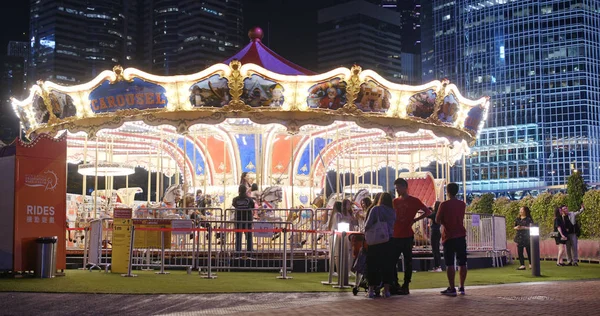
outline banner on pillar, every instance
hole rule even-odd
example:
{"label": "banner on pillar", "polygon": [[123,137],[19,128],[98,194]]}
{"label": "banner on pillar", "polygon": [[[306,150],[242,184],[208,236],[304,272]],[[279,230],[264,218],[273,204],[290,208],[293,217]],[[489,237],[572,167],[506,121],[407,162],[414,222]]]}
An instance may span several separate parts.
{"label": "banner on pillar", "polygon": [[30,271],[35,269],[36,255],[36,247],[35,240],[40,237],[58,236],[57,248],[56,269],[66,269],[66,246],[65,242],[66,226],[66,154],[67,144],[65,135],[56,139],[44,134],[36,138],[30,143],[16,142],[15,182],[14,235],[14,271]]}

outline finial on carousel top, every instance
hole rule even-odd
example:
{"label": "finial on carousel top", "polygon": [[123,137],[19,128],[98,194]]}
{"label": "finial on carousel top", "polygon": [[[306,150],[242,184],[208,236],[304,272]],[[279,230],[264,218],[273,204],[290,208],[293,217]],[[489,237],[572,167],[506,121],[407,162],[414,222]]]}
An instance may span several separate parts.
{"label": "finial on carousel top", "polygon": [[264,35],[263,30],[259,27],[255,27],[251,29],[250,29],[248,33],[248,35],[251,41],[261,41]]}

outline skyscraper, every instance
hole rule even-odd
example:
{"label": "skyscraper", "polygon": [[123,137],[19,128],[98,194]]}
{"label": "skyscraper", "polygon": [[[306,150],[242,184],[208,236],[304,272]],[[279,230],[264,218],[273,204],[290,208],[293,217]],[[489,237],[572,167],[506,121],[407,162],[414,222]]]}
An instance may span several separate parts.
{"label": "skyscraper", "polygon": [[350,68],[353,64],[358,64],[364,69],[370,69],[377,72],[388,80],[399,82],[408,82],[410,78],[402,74],[401,59],[401,19],[399,13],[381,7],[361,0],[356,0],[319,10],[318,15],[319,30],[318,37],[318,62],[320,71],[327,71],[342,66]]}
{"label": "skyscraper", "polygon": [[144,30],[143,43],[144,59],[147,65],[151,65],[152,73],[165,75],[186,74],[200,71],[211,65],[220,62],[236,53],[246,37],[243,27],[242,5],[241,0],[208,0],[204,1],[186,0],[153,0],[144,2],[143,12]]}
{"label": "skyscraper", "polygon": [[10,41],[7,48],[7,55],[0,58],[0,96],[1,100],[0,119],[0,140],[7,142],[12,141],[16,136],[18,132],[18,121],[14,119],[14,114],[11,103],[10,97],[24,98],[26,90],[24,83],[24,68],[25,60],[28,51],[26,42]]}
{"label": "skyscraper", "polygon": [[[491,97],[491,107],[484,130],[467,161],[467,189],[471,192],[501,192],[518,193],[549,188],[564,189],[567,177],[573,172],[581,172],[588,185],[598,185],[600,181],[600,123],[598,115],[600,111],[600,88],[596,83],[600,71],[598,64],[600,53],[600,18],[597,13],[600,8],[600,2],[591,0],[534,1],[510,0],[478,1],[474,0],[449,1],[434,0],[433,5],[433,49],[435,68],[434,73],[437,78],[448,77],[471,99],[487,95]],[[458,167],[454,174],[459,177],[461,171]]]}
{"label": "skyscraper", "polygon": [[55,0],[41,1],[31,0],[30,53],[28,61],[28,86],[39,79],[48,80],[71,85],[87,81],[101,72],[119,64],[125,67],[134,67],[160,75],[188,74],[199,71],[234,54],[243,39],[241,0],[207,0],[202,2],[191,0],[95,0],[84,1],[70,0],[59,1]]}

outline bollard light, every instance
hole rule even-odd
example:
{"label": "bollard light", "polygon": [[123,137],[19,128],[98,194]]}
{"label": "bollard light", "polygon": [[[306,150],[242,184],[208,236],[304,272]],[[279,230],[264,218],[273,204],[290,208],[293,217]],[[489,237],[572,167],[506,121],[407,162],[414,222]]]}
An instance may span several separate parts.
{"label": "bollard light", "polygon": [[533,226],[531,226],[529,230],[530,230],[530,236],[539,236],[539,227]]}
{"label": "bollard light", "polygon": [[533,276],[537,276],[537,277],[541,276],[540,265],[540,258],[539,235],[539,226],[529,226],[530,240],[530,252],[531,260],[530,260],[532,268],[531,271]]}
{"label": "bollard light", "polygon": [[337,224],[337,231],[342,232],[348,232],[349,230],[349,223],[341,222]]}

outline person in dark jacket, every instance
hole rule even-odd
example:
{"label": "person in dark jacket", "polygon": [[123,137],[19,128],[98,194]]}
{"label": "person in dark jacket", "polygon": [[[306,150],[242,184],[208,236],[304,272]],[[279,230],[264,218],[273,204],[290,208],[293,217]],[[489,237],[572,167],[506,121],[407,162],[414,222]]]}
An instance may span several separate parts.
{"label": "person in dark jacket", "polygon": [[[247,195],[247,188],[245,185],[241,184],[238,189],[238,196],[233,199],[232,205],[235,209],[235,229],[252,229],[252,225],[254,204],[254,200]],[[241,251],[242,245],[242,232],[235,231],[235,247],[236,251]],[[253,247],[252,232],[245,232],[246,238],[246,247],[247,251],[252,251]]]}

